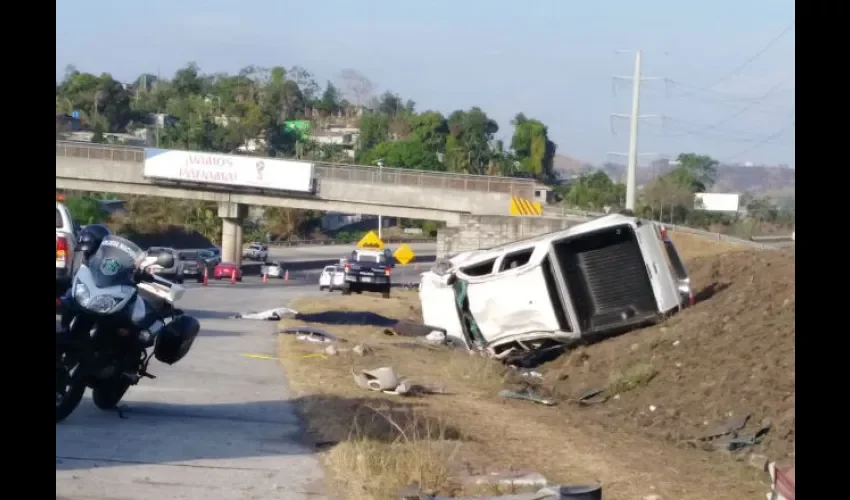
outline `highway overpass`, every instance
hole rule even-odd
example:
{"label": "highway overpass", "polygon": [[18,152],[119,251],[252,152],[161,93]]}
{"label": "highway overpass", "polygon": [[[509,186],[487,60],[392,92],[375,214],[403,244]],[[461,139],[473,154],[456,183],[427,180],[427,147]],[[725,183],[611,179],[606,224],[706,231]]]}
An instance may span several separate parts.
{"label": "highway overpass", "polygon": [[370,214],[445,221],[448,226],[457,226],[472,215],[509,216],[511,196],[518,196],[529,199],[533,198],[533,180],[454,174],[403,169],[313,162],[316,180],[315,191],[310,194],[271,192],[257,189],[188,182],[155,181],[142,175],[146,151],[141,148],[56,141],[56,187],[62,189],[130,194],[211,201],[219,204],[219,215],[223,220],[222,249],[225,260],[239,262],[242,243],[242,222],[249,206],[275,206],[315,210]]}

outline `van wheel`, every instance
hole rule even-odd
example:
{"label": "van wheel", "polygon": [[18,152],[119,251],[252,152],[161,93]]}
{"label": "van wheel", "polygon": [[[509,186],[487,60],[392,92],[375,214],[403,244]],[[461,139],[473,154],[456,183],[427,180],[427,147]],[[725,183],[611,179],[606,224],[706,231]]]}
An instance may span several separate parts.
{"label": "van wheel", "polygon": [[352,291],[350,288],[343,288],[342,291],[342,295],[351,295]]}

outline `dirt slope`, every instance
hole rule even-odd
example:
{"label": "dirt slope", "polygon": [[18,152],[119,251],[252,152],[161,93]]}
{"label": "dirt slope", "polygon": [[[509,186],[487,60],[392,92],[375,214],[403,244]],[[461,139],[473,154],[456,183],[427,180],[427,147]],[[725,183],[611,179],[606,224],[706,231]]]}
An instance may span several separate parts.
{"label": "dirt slope", "polygon": [[766,454],[769,458],[793,463],[795,436],[795,367],[794,363],[795,305],[794,251],[763,251],[701,252],[695,246],[682,253],[690,272],[698,303],[660,325],[581,348],[545,367],[547,385],[559,394],[575,396],[588,389],[605,388],[621,394],[605,403],[585,408],[582,413],[606,428],[638,428],[660,438],[682,442],[701,436],[732,418],[750,414],[748,425],[741,433],[748,434],[767,424],[773,425],[765,440],[746,451]]}

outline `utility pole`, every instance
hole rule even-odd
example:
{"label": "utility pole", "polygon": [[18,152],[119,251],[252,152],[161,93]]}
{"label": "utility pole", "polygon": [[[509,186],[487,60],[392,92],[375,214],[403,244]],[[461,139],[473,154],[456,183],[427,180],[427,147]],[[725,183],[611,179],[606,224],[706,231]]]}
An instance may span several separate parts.
{"label": "utility pole", "polygon": [[639,119],[654,117],[658,115],[640,115],[640,90],[641,82],[645,80],[657,80],[657,77],[642,77],[641,72],[641,50],[635,51],[634,73],[632,77],[616,76],[613,78],[624,80],[632,79],[632,107],[630,115],[612,115],[612,117],[624,118],[628,117],[630,120],[630,130],[626,184],[626,209],[631,210],[635,210],[636,194],[636,175],[638,151],[638,143]]}

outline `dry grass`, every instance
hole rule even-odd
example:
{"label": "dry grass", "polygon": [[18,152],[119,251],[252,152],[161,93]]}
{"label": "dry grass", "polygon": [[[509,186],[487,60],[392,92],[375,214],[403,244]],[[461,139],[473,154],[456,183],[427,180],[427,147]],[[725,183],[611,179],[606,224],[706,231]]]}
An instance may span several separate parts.
{"label": "dry grass", "polygon": [[[618,429],[594,423],[581,408],[564,403],[554,408],[513,400],[501,400],[495,395],[518,377],[497,362],[461,351],[425,345],[417,339],[385,335],[385,326],[394,320],[421,320],[417,292],[395,292],[391,300],[368,294],[343,297],[336,294],[297,300],[292,306],[302,314],[302,320],[286,320],[286,326],[311,324],[349,341],[338,345],[338,355],[317,356],[327,345],[302,342],[289,335],[280,335],[280,352],[287,374],[332,479],[333,498],[358,500],[395,499],[398,489],[416,480],[426,489],[445,495],[495,493],[494,487],[471,486],[462,478],[497,471],[515,470],[540,473],[553,482],[565,484],[603,483],[606,500],[633,499],[656,493],[665,499],[753,498],[763,492],[761,474],[719,455],[697,452],[626,429]],[[365,391],[354,383],[352,373],[388,365],[414,382],[446,393],[408,397]],[[650,356],[623,364],[612,363],[602,377],[607,379],[606,393],[614,394],[638,392],[659,374]],[[557,362],[545,374],[545,385],[562,380],[582,366],[587,366],[585,348],[579,348]],[[683,255],[705,255],[721,251],[688,235],[675,235]],[[359,343],[372,352],[362,357],[350,350]]]}

